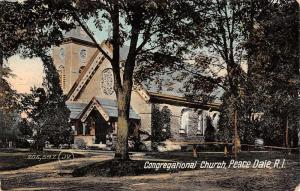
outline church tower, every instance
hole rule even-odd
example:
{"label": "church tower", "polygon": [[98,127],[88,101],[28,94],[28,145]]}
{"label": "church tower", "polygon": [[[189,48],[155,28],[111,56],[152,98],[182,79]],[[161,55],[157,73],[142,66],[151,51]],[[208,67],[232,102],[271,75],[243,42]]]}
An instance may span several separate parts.
{"label": "church tower", "polygon": [[96,50],[96,46],[81,27],[77,26],[76,28],[72,30],[65,34],[65,38],[63,43],[59,46],[54,46],[52,53],[54,63],[59,74],[60,80],[60,84],[63,90],[64,94],[67,94],[77,79],[80,73],[84,68],[94,54]]}

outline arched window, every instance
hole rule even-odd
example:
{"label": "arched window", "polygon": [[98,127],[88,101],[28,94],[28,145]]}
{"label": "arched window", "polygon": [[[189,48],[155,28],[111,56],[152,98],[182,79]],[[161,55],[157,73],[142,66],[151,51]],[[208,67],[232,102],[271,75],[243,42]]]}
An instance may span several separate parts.
{"label": "arched window", "polygon": [[85,66],[81,66],[79,69],[79,74],[82,73],[83,69],[84,71]]}
{"label": "arched window", "polygon": [[61,60],[64,60],[65,56],[65,49],[64,48],[60,48],[59,52],[59,56]]}
{"label": "arched window", "polygon": [[218,128],[219,116],[220,118],[219,113],[220,112],[214,111],[210,113],[210,119],[211,117],[213,127],[216,129]]}
{"label": "arched window", "polygon": [[79,52],[79,56],[81,60],[82,61],[86,61],[87,55],[87,50],[85,49],[81,49]]}
{"label": "arched window", "polygon": [[204,133],[204,123],[205,119],[203,110],[199,111],[198,112],[198,122],[197,135],[203,135]]}
{"label": "arched window", "polygon": [[189,110],[187,109],[182,109],[181,114],[181,122],[180,129],[180,133],[186,133],[188,132],[189,118]]}
{"label": "arched window", "polygon": [[80,49],[79,51],[79,55],[81,66],[85,66],[87,62],[87,55],[88,53],[86,49]]}
{"label": "arched window", "polygon": [[58,71],[60,83],[61,88],[64,89],[65,89],[66,80],[65,75],[65,70],[64,65],[63,67],[62,65],[58,67]]}

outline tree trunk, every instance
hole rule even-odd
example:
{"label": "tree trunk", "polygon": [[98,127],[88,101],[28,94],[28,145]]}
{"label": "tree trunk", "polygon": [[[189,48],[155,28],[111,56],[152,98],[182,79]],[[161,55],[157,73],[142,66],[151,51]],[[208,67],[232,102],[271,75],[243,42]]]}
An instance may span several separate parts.
{"label": "tree trunk", "polygon": [[2,49],[0,44],[0,79],[2,79],[2,75],[3,63],[4,63],[3,58],[3,54]]}
{"label": "tree trunk", "polygon": [[289,131],[288,126],[288,117],[286,118],[285,131],[285,147],[287,147],[288,149],[289,145],[289,139],[288,135]]}
{"label": "tree trunk", "polygon": [[117,139],[115,155],[115,159],[122,160],[129,160],[128,147],[128,137],[129,123],[129,119],[130,99],[130,93],[129,95],[122,91],[118,93],[117,99],[118,103],[118,120],[117,125],[118,123],[117,132]]}
{"label": "tree trunk", "polygon": [[234,115],[234,154],[235,160],[237,160],[238,144],[238,139],[237,124],[237,111],[235,108]]}
{"label": "tree trunk", "polygon": [[287,115],[286,120],[285,135],[285,145],[288,150],[287,150],[289,155],[290,153],[291,155],[291,150],[287,148],[289,148],[290,147],[289,142],[289,120]]}
{"label": "tree trunk", "polygon": [[2,68],[4,62],[3,61],[3,55],[1,49],[0,50],[0,67]]}

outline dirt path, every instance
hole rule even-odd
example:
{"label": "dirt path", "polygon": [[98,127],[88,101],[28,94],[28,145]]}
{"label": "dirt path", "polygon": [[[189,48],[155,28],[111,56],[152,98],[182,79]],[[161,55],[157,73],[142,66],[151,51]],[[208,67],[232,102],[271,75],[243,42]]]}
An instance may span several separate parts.
{"label": "dirt path", "polygon": [[[296,182],[300,183],[300,168],[298,164],[293,165],[284,170],[276,169],[249,169],[245,170],[239,169],[205,169],[190,171],[184,171],[177,173],[136,176],[114,177],[110,178],[104,177],[73,177],[69,175],[59,175],[62,169],[67,170],[72,169],[76,166],[84,165],[98,161],[106,160],[112,158],[112,155],[100,154],[89,158],[80,158],[72,161],[54,162],[39,165],[20,170],[0,172],[0,177],[3,190],[92,190],[97,190],[101,191],[120,190],[124,191],[129,190],[147,191],[174,190],[189,191],[187,190],[215,191],[222,190],[226,191],[241,190],[293,190],[296,186]],[[133,159],[146,159],[142,156],[134,156]]]}

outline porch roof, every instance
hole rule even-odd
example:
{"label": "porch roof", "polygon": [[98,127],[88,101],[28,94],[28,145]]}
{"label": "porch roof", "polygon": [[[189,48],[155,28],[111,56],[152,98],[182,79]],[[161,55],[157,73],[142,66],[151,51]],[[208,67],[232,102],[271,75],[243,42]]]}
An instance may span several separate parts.
{"label": "porch roof", "polygon": [[[88,103],[72,102],[66,102],[67,106],[70,110],[71,111],[70,116],[71,119],[80,119],[84,116],[86,112],[90,112],[89,107],[94,103],[101,107],[102,112],[110,117],[118,118],[117,100],[106,99],[97,97],[95,97],[87,104]],[[136,113],[132,107],[130,107],[130,113],[129,118],[132,119],[141,119],[139,115]],[[89,114],[90,113],[86,114],[89,115]]]}
{"label": "porch roof", "polygon": [[67,102],[67,104],[66,102],[67,106],[69,109],[71,113],[70,114],[70,118],[73,119],[79,119],[80,116],[84,109],[88,104],[84,103],[76,102]]}
{"label": "porch roof", "polygon": [[[96,97],[95,98],[95,99],[104,109],[110,117],[118,117],[117,101],[115,100],[107,99]],[[139,115],[136,113],[132,107],[130,107],[130,111],[129,118],[132,119],[141,119]]]}

